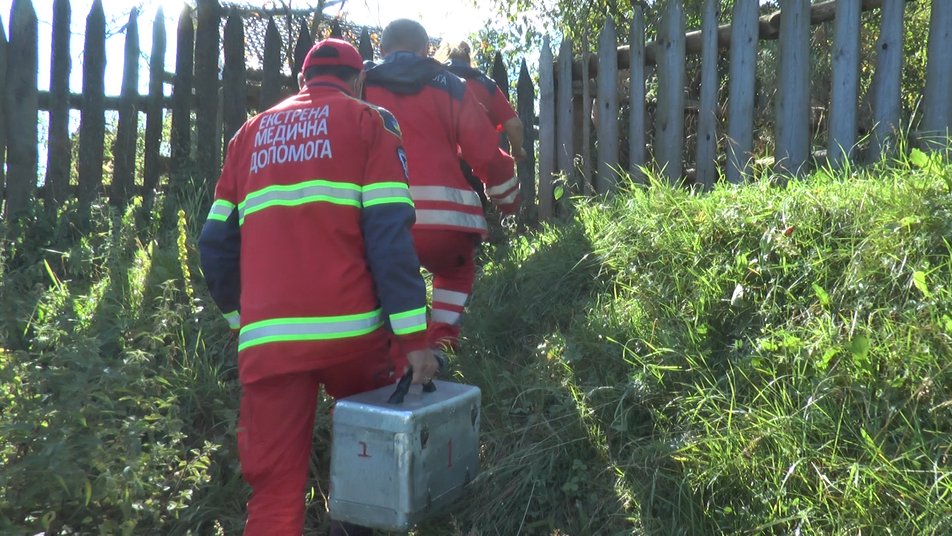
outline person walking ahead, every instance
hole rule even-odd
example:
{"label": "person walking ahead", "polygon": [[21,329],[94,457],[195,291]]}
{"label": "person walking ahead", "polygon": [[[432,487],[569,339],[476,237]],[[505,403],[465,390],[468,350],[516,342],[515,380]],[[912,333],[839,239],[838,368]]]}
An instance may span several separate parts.
{"label": "person walking ahead", "polygon": [[432,308],[428,338],[432,348],[457,348],[461,316],[472,289],[475,272],[474,257],[476,241],[487,236],[487,225],[478,195],[468,184],[460,168],[460,158],[465,159],[485,183],[486,193],[505,215],[515,213],[519,205],[519,184],[514,175],[513,159],[499,148],[495,130],[476,98],[461,79],[445,70],[444,66],[428,56],[428,37],[424,28],[416,21],[401,19],[390,23],[383,31],[380,46],[384,61],[368,69],[364,86],[364,95],[367,100],[393,111],[402,128],[409,166],[409,183],[417,214],[413,232],[414,243],[422,265],[433,274]]}
{"label": "person walking ahead", "polygon": [[[302,91],[244,123],[230,142],[214,201],[199,241],[202,266],[210,293],[233,329],[238,330],[238,367],[242,391],[238,428],[238,448],[243,476],[251,487],[245,535],[301,535],[304,522],[304,497],[319,384],[333,397],[342,397],[391,384],[407,362],[413,366],[413,383],[424,383],[437,372],[437,363],[426,343],[426,294],[410,232],[414,218],[399,127],[391,113],[352,97],[361,77],[362,61],[355,48],[342,40],[328,39],[313,45],[298,77]],[[334,531],[345,533],[339,523]]]}

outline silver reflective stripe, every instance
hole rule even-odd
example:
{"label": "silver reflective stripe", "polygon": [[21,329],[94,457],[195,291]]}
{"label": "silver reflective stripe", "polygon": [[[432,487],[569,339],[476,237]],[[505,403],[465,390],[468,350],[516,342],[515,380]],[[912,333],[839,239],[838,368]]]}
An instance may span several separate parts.
{"label": "silver reflective stripe", "polygon": [[391,315],[390,320],[391,327],[394,333],[398,335],[402,335],[412,333],[423,331],[426,329],[426,314],[424,308],[421,313],[401,318],[393,318],[399,315]]}
{"label": "silver reflective stripe", "polygon": [[449,202],[467,206],[482,207],[481,202],[476,192],[470,189],[465,190],[441,186],[411,186],[410,189],[412,198],[416,201],[436,201]]}
{"label": "silver reflective stripe", "polygon": [[467,228],[484,231],[488,230],[485,218],[481,215],[468,214],[450,210],[439,210],[419,209],[416,210],[416,225],[442,225]]}
{"label": "silver reflective stripe", "polygon": [[518,185],[518,181],[516,177],[512,177],[512,178],[501,184],[496,186],[491,187],[487,189],[487,194],[491,196],[496,196],[501,195],[505,193]]}
{"label": "silver reflective stripe", "polygon": [[383,326],[380,309],[372,312],[363,314],[329,317],[282,318],[256,322],[242,327],[239,336],[239,351],[252,346],[274,342],[309,341],[339,339],[365,335]]}
{"label": "silver reflective stripe", "polygon": [[410,196],[409,189],[406,185],[400,186],[396,185],[392,186],[381,186],[372,187],[364,187],[362,195],[362,206],[368,207],[380,204],[391,203],[400,203],[413,204]]}
{"label": "silver reflective stripe", "polygon": [[501,198],[497,197],[493,197],[494,202],[503,205],[509,204],[515,201],[516,198],[519,194],[519,190],[515,188],[508,196]]}
{"label": "silver reflective stripe", "polygon": [[443,289],[434,289],[432,298],[433,302],[444,303],[459,306],[464,306],[468,297],[468,294],[461,292],[454,291]]}
{"label": "silver reflective stripe", "polygon": [[461,318],[461,313],[457,312],[434,308],[432,312],[431,319],[433,322],[454,325],[458,324]]}
{"label": "silver reflective stripe", "polygon": [[361,199],[361,194],[359,186],[346,183],[335,183],[328,181],[317,180],[291,185],[273,186],[250,193],[238,207],[239,211],[239,219],[243,221],[247,215],[271,206],[295,206],[320,201],[359,207]]}
{"label": "silver reflective stripe", "polygon": [[218,199],[214,201],[207,217],[208,220],[227,221],[227,219],[231,214],[234,211],[235,205],[225,200]]}

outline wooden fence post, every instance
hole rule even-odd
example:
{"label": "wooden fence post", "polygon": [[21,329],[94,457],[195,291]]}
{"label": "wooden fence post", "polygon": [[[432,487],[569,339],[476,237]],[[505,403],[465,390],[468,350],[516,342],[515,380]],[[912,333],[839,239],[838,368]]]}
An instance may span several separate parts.
{"label": "wooden fence post", "polygon": [[53,6],[53,21],[52,52],[50,77],[49,128],[46,175],[46,210],[52,214],[67,199],[69,192],[69,177],[71,160],[68,128],[69,120],[69,77],[71,69],[70,47],[69,43],[71,10],[69,0],[55,0]]}
{"label": "wooden fence post", "polygon": [[574,111],[572,77],[572,44],[570,38],[564,37],[560,46],[558,58],[558,74],[556,88],[556,152],[557,168],[565,181],[565,192],[571,187],[576,188],[576,192],[582,193],[581,185],[576,183],[574,168],[574,144],[573,140],[574,118]]}
{"label": "wooden fence post", "polygon": [[358,49],[362,58],[366,61],[373,61],[374,51],[368,28],[364,27],[362,30],[359,40],[359,44]]}
{"label": "wooden fence post", "polygon": [[219,160],[221,148],[221,131],[217,128],[219,82],[218,77],[220,7],[217,0],[197,0],[197,23],[195,39],[194,79],[196,102],[197,164],[199,177],[207,187],[210,202],[214,195],[214,190],[219,171]]}
{"label": "wooden fence post", "polygon": [[931,9],[926,82],[924,100],[923,134],[925,141],[939,149],[947,149],[948,138],[952,132],[952,56],[949,52],[952,48],[952,1],[932,1]]}
{"label": "wooden fence post", "polygon": [[261,97],[259,103],[259,112],[266,110],[275,104],[280,100],[281,90],[281,38],[273,18],[269,18],[265,39],[263,63],[263,75],[261,89]]}
{"label": "wooden fence post", "polygon": [[[505,97],[509,99],[509,89],[508,72],[504,63],[502,56],[500,52],[496,52],[492,67],[492,73],[491,77]],[[499,134],[499,145],[503,150],[510,151],[508,136],[504,132]]]}
{"label": "wooden fence post", "polygon": [[26,211],[34,193],[37,178],[38,104],[38,37],[37,18],[31,0],[14,0],[11,8],[9,53],[10,61],[6,72],[7,84],[5,99],[8,118],[8,170],[6,200],[6,214],[14,218]]}
{"label": "wooden fence post", "polygon": [[758,0],[735,0],[732,13],[732,20],[730,54],[728,145],[728,163],[726,177],[732,183],[740,183],[747,177],[753,156],[753,125],[756,65],[758,53],[758,42],[759,28],[758,15],[759,5]]}
{"label": "wooden fence post", "polygon": [[646,126],[645,51],[645,22],[644,5],[639,2],[633,4],[633,13],[630,27],[629,56],[630,75],[629,80],[630,93],[629,98],[629,172],[632,179],[636,184],[644,184],[646,179],[642,167],[646,165],[646,149],[647,145]]}
{"label": "wooden fence post", "polygon": [[777,65],[778,93],[776,108],[776,133],[775,170],[800,176],[809,157],[810,140],[809,135],[810,109],[809,105],[810,69],[809,47],[810,29],[810,0],[788,0],[782,7],[779,51],[780,57]]}
{"label": "wooden fence post", "polygon": [[657,162],[670,184],[676,184],[681,180],[682,174],[684,143],[684,109],[685,47],[684,12],[681,0],[667,0],[659,32],[658,63],[658,103],[655,118],[655,153]]}
{"label": "wooden fence post", "polygon": [[130,14],[126,29],[123,77],[116,135],[114,146],[114,169],[112,182],[111,203],[117,206],[124,206],[132,194],[134,186],[136,142],[138,128],[138,113],[134,99],[138,94],[138,68],[139,46],[137,23],[138,11],[134,8]]}
{"label": "wooden fence post", "polygon": [[712,188],[717,177],[717,116],[716,112],[719,81],[717,70],[718,55],[717,32],[720,9],[718,0],[706,0],[704,4],[702,26],[702,49],[701,82],[696,153],[696,180],[706,191]]}
{"label": "wooden fence post", "polygon": [[598,64],[597,95],[598,110],[597,115],[598,164],[595,180],[595,188],[598,193],[610,193],[616,189],[618,180],[617,171],[619,140],[618,113],[618,95],[617,84],[618,76],[616,31],[613,20],[608,17],[599,37],[598,52]]}
{"label": "wooden fence post", "polygon": [[[7,82],[7,55],[9,47],[6,36],[6,31],[0,19],[0,73],[4,73],[4,77],[0,77],[0,205],[3,205],[6,197],[6,179],[5,166],[7,142],[7,119],[5,98]],[[0,215],[7,213],[5,207],[0,213]]]}
{"label": "wooden fence post", "polygon": [[194,28],[191,8],[185,4],[179,17],[176,41],[176,60],[174,84],[172,90],[172,112],[170,142],[171,170],[170,184],[174,185],[172,193],[181,193],[190,172],[191,138],[191,111],[193,75]]}
{"label": "wooden fence post", "polygon": [[223,106],[223,114],[225,153],[227,152],[227,145],[237,130],[243,125],[247,118],[247,83],[244,52],[244,39],[243,22],[238,12],[234,9],[226,21],[224,36]]}
{"label": "wooden fence post", "polygon": [[292,78],[296,78],[297,74],[300,72],[306,58],[307,54],[314,43],[312,38],[305,23],[302,23],[301,27],[294,49],[293,59],[294,63],[292,70]]}
{"label": "wooden fence post", "polygon": [[876,160],[892,150],[891,145],[900,126],[901,96],[901,72],[903,57],[903,18],[906,0],[883,0],[881,26],[876,48],[877,52],[876,70],[873,81],[874,104],[873,109],[874,122],[871,147],[871,159]]}
{"label": "wooden fence post", "polygon": [[89,206],[96,196],[100,195],[103,183],[103,158],[105,125],[104,108],[105,38],[105,19],[101,0],[95,0],[86,19],[86,27],[83,58],[83,102],[81,110],[78,173],[80,211],[84,217],[88,214]]}
{"label": "wooden fence post", "polygon": [[834,45],[832,61],[832,90],[830,108],[827,155],[830,164],[837,168],[851,159],[856,142],[857,123],[856,116],[858,93],[860,28],[861,4],[860,0],[839,0],[836,5]]}
{"label": "wooden fence post", "polygon": [[553,181],[556,168],[555,141],[555,95],[553,74],[553,58],[549,38],[545,35],[543,42],[539,63],[539,203],[539,221],[550,221],[554,214],[554,192]]}
{"label": "wooden fence post", "polygon": [[146,108],[146,126],[144,150],[143,191],[144,205],[148,212],[151,208],[158,184],[160,172],[159,165],[159,149],[161,142],[163,119],[163,113],[162,102],[164,94],[163,89],[163,82],[165,70],[166,38],[165,21],[161,5],[157,10],[152,29],[152,44],[150,60],[149,96]]}
{"label": "wooden fence post", "polygon": [[527,156],[516,164],[520,183],[520,189],[522,198],[523,214],[527,215],[535,205],[535,152],[534,148],[535,132],[535,112],[534,108],[535,94],[532,82],[530,78],[526,61],[522,59],[519,78],[517,85],[517,100],[518,112],[524,128],[523,145]]}
{"label": "wooden fence post", "polygon": [[592,92],[589,68],[590,55],[587,31],[582,34],[581,47],[581,57],[582,61],[581,78],[582,105],[581,110],[581,138],[580,142],[582,166],[579,182],[582,186],[580,192],[590,196],[594,191],[592,180],[592,160],[591,147],[592,125]]}

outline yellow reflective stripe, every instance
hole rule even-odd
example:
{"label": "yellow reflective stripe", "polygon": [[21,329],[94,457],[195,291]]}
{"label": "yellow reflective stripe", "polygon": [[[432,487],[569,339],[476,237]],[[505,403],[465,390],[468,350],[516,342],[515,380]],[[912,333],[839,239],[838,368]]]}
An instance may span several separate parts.
{"label": "yellow reflective stripe", "polygon": [[362,206],[367,207],[389,203],[403,203],[413,206],[409,188],[407,184],[398,182],[382,182],[370,184],[362,188]]}
{"label": "yellow reflective stripe", "polygon": [[224,313],[223,316],[228,323],[230,329],[239,329],[240,325],[240,315],[238,311],[233,311],[228,313]]}
{"label": "yellow reflective stripe", "polygon": [[235,208],[234,204],[225,200],[220,199],[216,199],[210,209],[207,219],[210,220],[215,220],[225,222]]}
{"label": "yellow reflective stripe", "polygon": [[323,317],[297,317],[272,319],[256,322],[242,327],[239,334],[239,351],[258,345],[276,342],[310,341],[342,339],[364,335],[374,331],[382,326],[381,309],[370,312],[350,315]]}
{"label": "yellow reflective stripe", "polygon": [[360,207],[361,187],[355,184],[329,181],[325,180],[312,180],[290,185],[274,185],[249,193],[242,202],[238,203],[239,223],[243,223],[245,218],[250,214],[271,207],[278,206],[291,207],[316,202],[325,202],[347,206]]}
{"label": "yellow reflective stripe", "polygon": [[427,330],[426,329],[426,307],[422,307],[418,309],[390,315],[390,322],[393,332],[398,335],[403,335]]}

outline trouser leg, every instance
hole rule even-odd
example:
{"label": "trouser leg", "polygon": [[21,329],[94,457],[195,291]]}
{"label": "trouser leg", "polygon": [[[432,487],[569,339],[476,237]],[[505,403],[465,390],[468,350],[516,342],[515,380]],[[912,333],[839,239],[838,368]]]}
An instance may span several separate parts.
{"label": "trouser leg", "polygon": [[244,536],[300,536],[303,530],[305,510],[304,492],[307,481],[315,412],[319,383],[314,373],[294,373],[268,378],[243,386],[237,435],[242,474],[253,490],[247,506],[248,514]]}
{"label": "trouser leg", "polygon": [[457,231],[415,230],[414,235],[415,246],[422,265],[433,274],[432,308],[428,330],[428,339],[432,347],[457,348],[462,315],[472,290],[475,274],[474,256],[475,248],[474,235]]}

